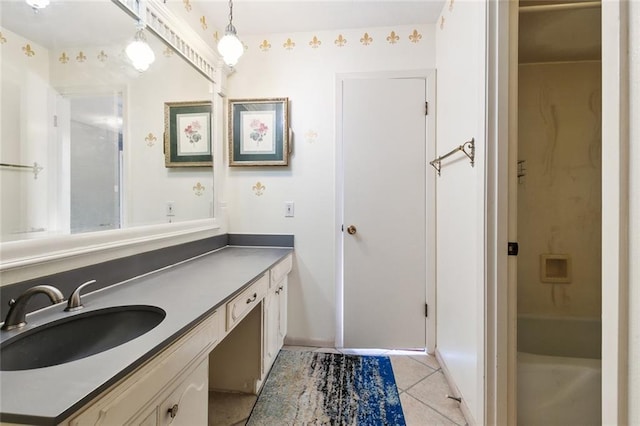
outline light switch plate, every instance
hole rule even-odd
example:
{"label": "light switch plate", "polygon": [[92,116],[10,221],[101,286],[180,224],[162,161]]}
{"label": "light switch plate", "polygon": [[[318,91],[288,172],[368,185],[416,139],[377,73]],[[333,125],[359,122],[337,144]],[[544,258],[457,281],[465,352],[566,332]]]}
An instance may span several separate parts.
{"label": "light switch plate", "polygon": [[293,202],[289,201],[291,202],[285,202],[285,217],[294,217],[294,202]]}

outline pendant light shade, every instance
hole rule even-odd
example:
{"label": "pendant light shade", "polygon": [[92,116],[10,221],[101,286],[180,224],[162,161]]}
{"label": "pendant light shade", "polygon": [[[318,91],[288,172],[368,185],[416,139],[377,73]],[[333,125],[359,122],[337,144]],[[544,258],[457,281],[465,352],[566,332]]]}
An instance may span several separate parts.
{"label": "pendant light shade", "polygon": [[26,0],[26,3],[34,9],[36,10],[45,8],[46,7],[50,4],[50,0]]}
{"label": "pendant light shade", "polygon": [[145,71],[149,68],[150,64],[154,62],[155,58],[155,54],[147,42],[144,32],[144,28],[139,26],[133,40],[126,48],[125,52],[136,70],[141,72]]}
{"label": "pendant light shade", "polygon": [[229,0],[229,23],[225,30],[225,34],[218,44],[218,51],[223,58],[223,60],[228,66],[232,67],[236,65],[240,57],[244,51],[244,47],[239,39],[238,39],[236,30],[232,23],[233,17],[233,7],[232,0]]}

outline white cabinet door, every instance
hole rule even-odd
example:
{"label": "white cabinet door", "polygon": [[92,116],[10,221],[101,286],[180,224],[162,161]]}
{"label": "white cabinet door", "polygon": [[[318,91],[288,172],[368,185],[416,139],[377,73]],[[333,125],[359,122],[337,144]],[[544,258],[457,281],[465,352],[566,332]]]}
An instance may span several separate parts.
{"label": "white cabinet door", "polygon": [[164,425],[185,426],[206,425],[208,420],[208,360],[206,359],[199,364],[197,368],[175,387],[171,394],[160,404],[158,409],[160,420],[159,424]]}
{"label": "white cabinet door", "polygon": [[284,339],[287,333],[287,323],[288,319],[287,314],[288,309],[287,305],[288,301],[288,278],[285,276],[278,286],[276,292],[278,295],[279,320],[278,323],[278,350],[282,347],[284,343]]}
{"label": "white cabinet door", "polygon": [[278,345],[279,307],[279,298],[275,291],[276,289],[272,288],[265,299],[264,304],[264,343],[263,366],[265,375],[268,372],[276,356],[279,349]]}
{"label": "white cabinet door", "polygon": [[268,372],[284,342],[287,328],[287,282],[285,277],[279,282],[273,285],[264,301],[264,360],[263,365],[265,374]]}

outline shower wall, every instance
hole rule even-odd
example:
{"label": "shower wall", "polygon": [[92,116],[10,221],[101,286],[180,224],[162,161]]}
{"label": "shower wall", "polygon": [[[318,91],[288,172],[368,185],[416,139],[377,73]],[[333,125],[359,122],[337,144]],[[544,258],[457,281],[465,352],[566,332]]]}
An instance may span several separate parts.
{"label": "shower wall", "polygon": [[[518,191],[518,313],[586,317],[600,317],[601,311],[601,82],[601,61],[524,64],[519,65],[519,139],[518,154],[520,165]],[[543,282],[544,271],[541,267],[541,254],[566,255],[569,260],[569,283]]]}

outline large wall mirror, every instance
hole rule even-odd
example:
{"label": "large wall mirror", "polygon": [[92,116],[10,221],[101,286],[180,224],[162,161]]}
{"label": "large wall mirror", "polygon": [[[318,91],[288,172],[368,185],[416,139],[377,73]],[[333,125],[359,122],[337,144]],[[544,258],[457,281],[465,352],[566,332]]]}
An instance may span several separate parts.
{"label": "large wall mirror", "polygon": [[166,167],[164,153],[165,103],[211,101],[214,84],[154,35],[145,30],[146,38],[155,55],[155,60],[145,72],[137,71],[124,52],[136,33],[136,20],[110,0],[74,1],[53,1],[43,9],[35,10],[23,0],[0,1],[1,107],[0,138],[0,243],[25,240],[209,218],[213,216],[213,174],[211,166],[190,167],[187,161],[183,167]]}

